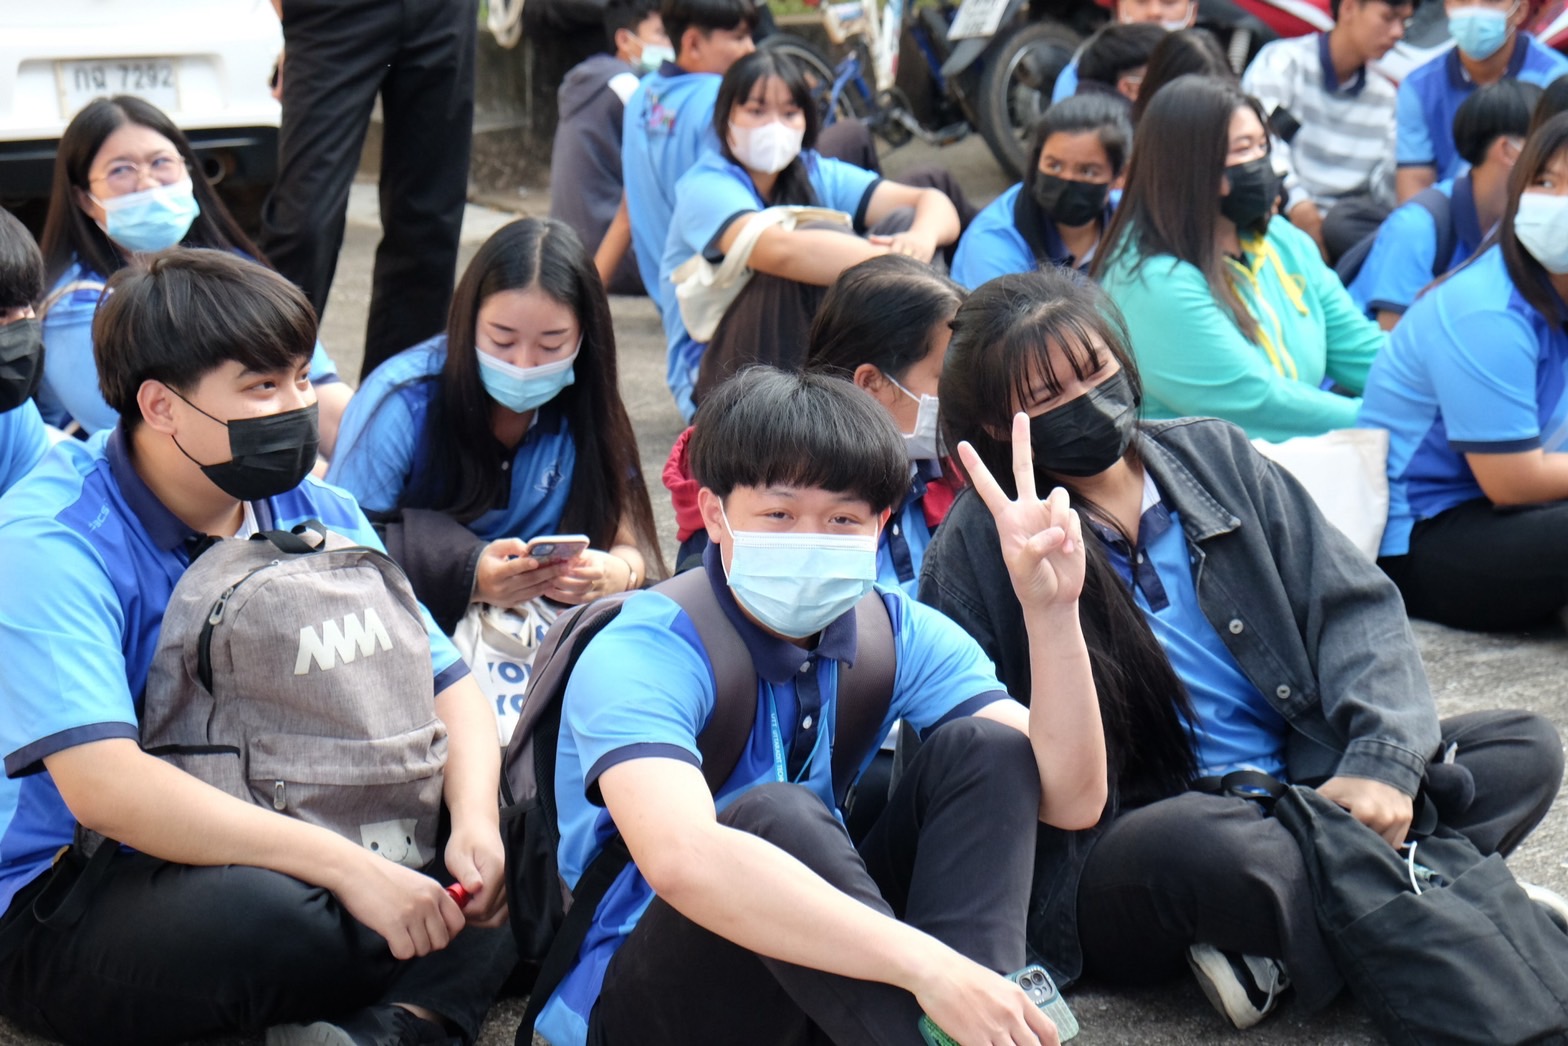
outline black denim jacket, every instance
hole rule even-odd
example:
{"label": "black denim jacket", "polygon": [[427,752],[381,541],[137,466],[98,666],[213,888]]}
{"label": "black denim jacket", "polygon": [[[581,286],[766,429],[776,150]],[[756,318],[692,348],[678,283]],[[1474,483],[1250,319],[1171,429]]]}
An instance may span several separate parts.
{"label": "black denim jacket", "polygon": [[[1200,606],[1246,675],[1287,721],[1286,764],[1291,780],[1314,784],[1337,774],[1377,779],[1414,796],[1426,764],[1440,743],[1437,713],[1398,590],[1376,566],[1323,517],[1306,491],[1286,472],[1254,451],[1241,429],[1220,420],[1188,418],[1143,424],[1137,451],[1168,505],[1177,511],[1186,537]],[[1027,699],[1030,683],[1027,640],[989,512],[971,489],[960,495],[924,557],[919,598],[949,614],[972,634],[996,663],[1000,679],[1014,696]],[[1098,828],[1072,834],[1041,825],[1029,930],[1031,952],[1066,983],[1078,977],[1082,963],[1076,925],[1076,885]],[[1108,808],[1102,826],[1118,812]]]}

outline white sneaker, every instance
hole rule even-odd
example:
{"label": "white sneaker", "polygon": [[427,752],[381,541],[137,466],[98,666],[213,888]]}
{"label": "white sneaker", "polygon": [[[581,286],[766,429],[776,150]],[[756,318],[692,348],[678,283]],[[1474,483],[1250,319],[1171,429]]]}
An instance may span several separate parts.
{"label": "white sneaker", "polygon": [[1278,960],[1227,952],[1206,944],[1195,944],[1188,949],[1188,963],[1209,1002],[1238,1029],[1247,1029],[1257,1024],[1276,1007],[1280,996],[1290,983],[1282,962]]}

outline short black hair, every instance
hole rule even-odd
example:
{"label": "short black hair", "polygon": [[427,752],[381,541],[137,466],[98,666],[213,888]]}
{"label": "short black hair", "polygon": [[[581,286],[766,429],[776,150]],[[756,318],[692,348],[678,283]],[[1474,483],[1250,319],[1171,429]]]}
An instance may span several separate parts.
{"label": "short black hair", "polygon": [[1111,24],[1096,32],[1085,44],[1078,57],[1078,74],[1080,82],[1093,82],[1115,87],[1118,80],[1133,69],[1146,66],[1156,46],[1164,39],[1168,32],[1162,25],[1148,23]]}
{"label": "short black hair", "polygon": [[92,325],[94,356],[102,394],[129,431],[142,421],[137,395],[144,381],[157,380],[178,391],[189,391],[214,369],[232,361],[259,373],[299,366],[312,356],[317,334],[317,316],[301,290],[277,273],[225,250],[172,248],[152,254],[136,255],[109,279]]}
{"label": "short black hair", "polygon": [[[1411,7],[1417,6],[1417,0],[1376,0],[1387,4],[1390,8]],[[1330,0],[1330,15],[1336,23],[1339,19],[1342,0]],[[1375,2],[1373,0],[1363,0],[1363,3]]]}
{"label": "short black hair", "polygon": [[0,208],[0,311],[36,305],[42,297],[44,280],[42,255],[33,238],[21,221],[4,208]]}
{"label": "short black hair", "polygon": [[758,8],[752,0],[662,0],[660,13],[668,38],[679,56],[683,36],[688,28],[695,28],[704,33],[720,30],[733,30],[744,24],[748,29],[755,30],[759,16]]}
{"label": "short black hair", "polygon": [[1511,78],[1506,78],[1476,89],[1459,106],[1453,119],[1453,132],[1457,153],[1471,166],[1479,165],[1493,142],[1500,137],[1508,136],[1523,139],[1529,133],[1534,109],[1542,94],[1542,87]]}
{"label": "short black hair", "polygon": [[865,500],[876,513],[894,507],[909,488],[908,458],[903,439],[887,411],[870,395],[843,378],[812,372],[790,372],[756,365],[740,372],[705,397],[696,415],[688,449],[690,469],[699,484],[725,499],[737,486],[816,488]]}
{"label": "short black hair", "polygon": [[1568,73],[1557,78],[1545,87],[1532,115],[1529,133],[1533,135],[1537,129],[1553,117],[1568,110]]}
{"label": "short black hair", "polygon": [[1133,136],[1128,107],[1121,97],[1097,93],[1070,96],[1049,108],[1036,124],[1031,141],[1030,158],[1025,177],[1031,184],[1036,174],[1046,142],[1054,134],[1096,133],[1111,165],[1113,178],[1125,171]]}
{"label": "short black hair", "polygon": [[608,0],[604,10],[603,24],[610,50],[614,51],[616,46],[615,35],[618,30],[625,29],[637,36],[640,25],[650,16],[660,13],[661,0]]}

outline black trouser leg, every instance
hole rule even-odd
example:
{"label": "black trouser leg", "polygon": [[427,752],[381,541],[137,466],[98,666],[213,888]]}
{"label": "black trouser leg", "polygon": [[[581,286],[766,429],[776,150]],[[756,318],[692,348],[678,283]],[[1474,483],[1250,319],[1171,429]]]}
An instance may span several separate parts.
{"label": "black trouser leg", "polygon": [[1301,1004],[1308,1011],[1328,1003],[1343,984],[1318,928],[1305,869],[1295,839],[1255,801],[1189,792],[1125,813],[1112,822],[1092,850],[1083,871],[1078,898],[1078,922],[1086,973],[1115,982],[1153,983],[1172,978],[1185,970],[1185,953],[1192,943],[1207,943],[1224,950],[1284,960]]}
{"label": "black trouser leg", "polygon": [[477,0],[406,0],[406,26],[399,50],[382,88],[383,138],[380,190],[382,238],[376,252],[362,378],[392,355],[445,329],[454,281],[470,165],[474,102]]}
{"label": "black trouser leg", "polygon": [[[1032,752],[1022,734],[986,720],[966,719],[936,730],[892,796],[887,813],[868,837],[864,862],[835,816],[813,795],[798,786],[771,784],[752,789],[722,812],[720,822],[759,836],[791,854],[840,891],[887,915],[902,911],[907,920],[982,963],[1005,973],[1023,964],[1023,919],[1028,897],[1038,796]],[[759,956],[705,930],[656,898],[611,962],[590,1025],[590,1042],[599,1044],[756,1043],[919,1044],[919,1006],[908,992],[881,983],[851,979]],[[735,904],[746,904],[747,886],[736,884]]]}
{"label": "black trouser leg", "polygon": [[1414,525],[1407,555],[1380,558],[1379,565],[1398,584],[1410,615],[1458,628],[1489,631],[1516,630],[1539,625],[1568,604],[1568,502],[1501,510],[1483,499],[1462,504]]}
{"label": "black trouser leg", "polygon": [[1474,712],[1442,720],[1442,752],[1455,745],[1455,762],[1470,770],[1475,782],[1475,800],[1464,813],[1448,817],[1446,823],[1464,833],[1484,853],[1508,854],[1542,821],[1561,787],[1564,765],[1562,741],[1555,727],[1545,718],[1522,710]]}

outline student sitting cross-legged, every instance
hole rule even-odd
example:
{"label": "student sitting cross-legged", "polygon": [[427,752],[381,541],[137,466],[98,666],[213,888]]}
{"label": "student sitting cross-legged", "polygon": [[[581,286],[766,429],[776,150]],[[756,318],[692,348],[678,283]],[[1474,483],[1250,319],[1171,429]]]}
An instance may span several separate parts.
{"label": "student sitting cross-legged", "polygon": [[[1023,929],[1038,822],[1080,828],[1097,822],[1106,797],[1102,731],[1077,611],[1085,539],[1062,491],[1042,500],[1028,483],[1009,501],[972,455],[965,459],[996,520],[1036,658],[1032,711],[1007,697],[979,647],[952,622],[891,588],[858,611],[888,614],[896,671],[878,740],[900,716],[927,739],[858,850],[841,824],[838,799],[851,782],[833,779],[834,743],[847,713],[839,705],[841,671],[875,652],[857,649],[856,607],[873,587],[877,534],[908,487],[907,455],[897,428],[876,400],[843,379],[753,367],[717,389],[700,410],[690,451],[703,517],[712,541],[702,567],[758,676],[751,739],[729,779],[711,795],[699,768],[697,738],[717,706],[712,669],[683,609],[660,593],[637,593],[584,650],[565,691],[556,776],[562,875],[572,884],[617,830],[634,860],[601,901],[574,965],[544,1009],[538,1030],[554,1044],[805,1043],[909,1044],[923,1011],[959,1042],[1056,1043],[1055,1029],[1003,975],[1025,963]],[[1026,429],[1014,432],[1019,476],[1031,474]]]}
{"label": "student sitting cross-legged", "polygon": [[[447,735],[442,798],[451,820],[445,851],[421,870],[396,864],[345,836],[231,795],[144,750],[137,744],[151,668],[175,585],[212,538],[243,537],[315,520],[354,542],[374,546],[377,537],[351,497],[308,477],[316,450],[316,398],[307,377],[317,324],[305,296],[282,277],[224,250],[173,250],[129,261],[112,279],[94,323],[94,353],[106,401],[119,412],[119,425],[84,442],[66,441],[8,493],[0,506],[0,625],[7,661],[0,678],[0,907],[0,1014],[33,1032],[72,1043],[161,1043],[272,1027],[269,1044],[470,1042],[516,953],[504,920],[503,855],[498,828],[498,761],[492,714],[457,654],[425,614],[411,631],[428,633],[429,677],[403,697],[432,707]],[[88,883],[72,838],[76,823],[124,844]],[[447,895],[436,875],[458,879],[472,896],[464,909]],[[381,750],[367,740],[362,760],[377,768]]]}

